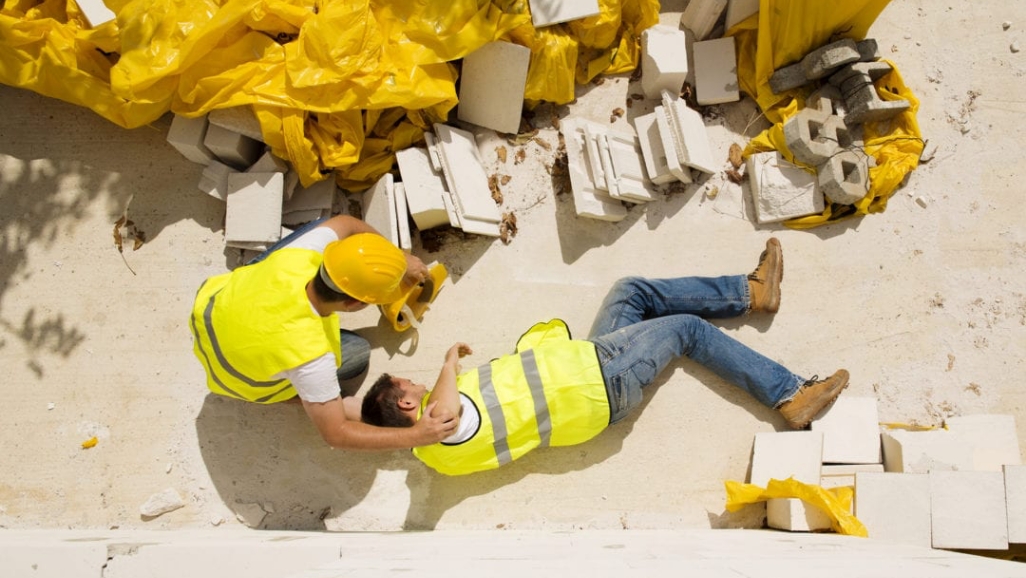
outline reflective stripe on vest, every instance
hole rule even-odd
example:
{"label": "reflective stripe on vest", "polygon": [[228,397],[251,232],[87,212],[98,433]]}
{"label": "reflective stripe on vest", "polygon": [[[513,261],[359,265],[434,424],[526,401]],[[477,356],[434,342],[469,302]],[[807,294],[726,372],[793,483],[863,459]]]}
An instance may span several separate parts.
{"label": "reflective stripe on vest", "polygon": [[[485,400],[486,406],[493,428],[495,454],[500,467],[512,461],[507,438],[508,433],[504,414],[496,393],[491,377],[491,364],[480,367],[479,375],[481,395]],[[536,421],[540,440],[539,447],[549,447],[551,436],[552,422],[533,350],[527,350],[520,356],[523,369],[534,404]]]}

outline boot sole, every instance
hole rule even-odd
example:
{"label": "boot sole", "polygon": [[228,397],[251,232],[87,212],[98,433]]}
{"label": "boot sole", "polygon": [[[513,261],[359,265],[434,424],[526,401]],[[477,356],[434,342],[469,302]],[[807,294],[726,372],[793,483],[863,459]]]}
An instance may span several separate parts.
{"label": "boot sole", "polygon": [[[782,248],[778,240],[775,237],[770,239],[767,243],[766,251],[775,255],[779,264],[779,273],[775,281],[768,284],[773,288],[769,295],[769,303],[765,309],[766,312],[775,313],[779,310],[780,300],[780,285],[782,281],[784,270],[784,261],[782,253]],[[766,258],[769,258],[769,253]]]}

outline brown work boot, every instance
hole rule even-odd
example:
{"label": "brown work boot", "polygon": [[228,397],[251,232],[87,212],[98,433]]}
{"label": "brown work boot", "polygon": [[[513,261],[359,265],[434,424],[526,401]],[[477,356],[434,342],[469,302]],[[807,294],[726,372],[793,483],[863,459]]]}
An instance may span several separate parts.
{"label": "brown work boot", "polygon": [[772,236],[766,243],[766,248],[761,254],[757,268],[747,276],[750,292],[750,312],[758,312],[775,313],[779,310],[780,298],[780,285],[783,274],[783,261],[782,250],[779,240]]}
{"label": "brown work boot", "polygon": [[802,429],[810,423],[814,417],[834,400],[849,383],[849,373],[845,369],[840,369],[831,376],[824,380],[818,380],[818,375],[805,382],[791,400],[783,404],[778,408],[787,421],[788,425],[795,429]]}

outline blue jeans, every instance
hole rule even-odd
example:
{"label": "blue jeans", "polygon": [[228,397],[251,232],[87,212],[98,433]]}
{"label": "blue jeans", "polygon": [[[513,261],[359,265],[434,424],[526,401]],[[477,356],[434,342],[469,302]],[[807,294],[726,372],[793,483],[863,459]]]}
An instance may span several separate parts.
{"label": "blue jeans", "polygon": [[[368,369],[370,354],[370,345],[368,341],[352,331],[341,329],[340,334],[343,361],[336,373],[339,380],[346,380],[359,376]],[[288,245],[300,236],[327,220],[326,217],[304,224],[263,252],[246,263],[246,266],[261,262],[276,250]]]}
{"label": "blue jeans", "polygon": [[587,338],[595,344],[610,400],[612,424],[622,419],[642,401],[642,388],[652,382],[672,360],[686,355],[726,381],[744,390],[768,407],[776,407],[792,398],[805,380],[779,364],[733,339],[708,322],[706,318],[726,318],[744,315],[751,309],[747,276],[737,275],[712,278],[690,277],[667,279],[624,278],[616,282],[607,296]]}

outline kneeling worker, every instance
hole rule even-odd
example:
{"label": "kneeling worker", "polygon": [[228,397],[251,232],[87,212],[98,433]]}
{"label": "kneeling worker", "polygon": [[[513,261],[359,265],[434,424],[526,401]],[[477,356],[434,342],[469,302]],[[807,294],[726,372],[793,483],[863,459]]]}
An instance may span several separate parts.
{"label": "kneeling worker", "polygon": [[518,342],[516,352],[459,375],[458,359],[472,352],[466,344],[458,343],[448,350],[435,387],[429,392],[425,386],[385,374],[375,382],[362,402],[362,419],[369,424],[409,428],[439,409],[459,414],[458,432],[437,444],[414,448],[413,453],[427,465],[444,474],[457,475],[498,468],[537,447],[574,445],[586,441],[623,418],[642,401],[642,388],[650,384],[671,361],[684,355],[707,367],[723,379],[747,391],[766,406],[778,409],[792,428],[802,429],[848,385],[848,372],[841,369],[825,380],[805,379],[728,336],[705,319],[736,317],[751,312],[777,312],[784,261],[779,241],[771,237],[753,274],[712,278],[690,277],[667,279],[623,278],[609,292],[587,340],[572,340],[568,328],[560,319],[534,325]]}

